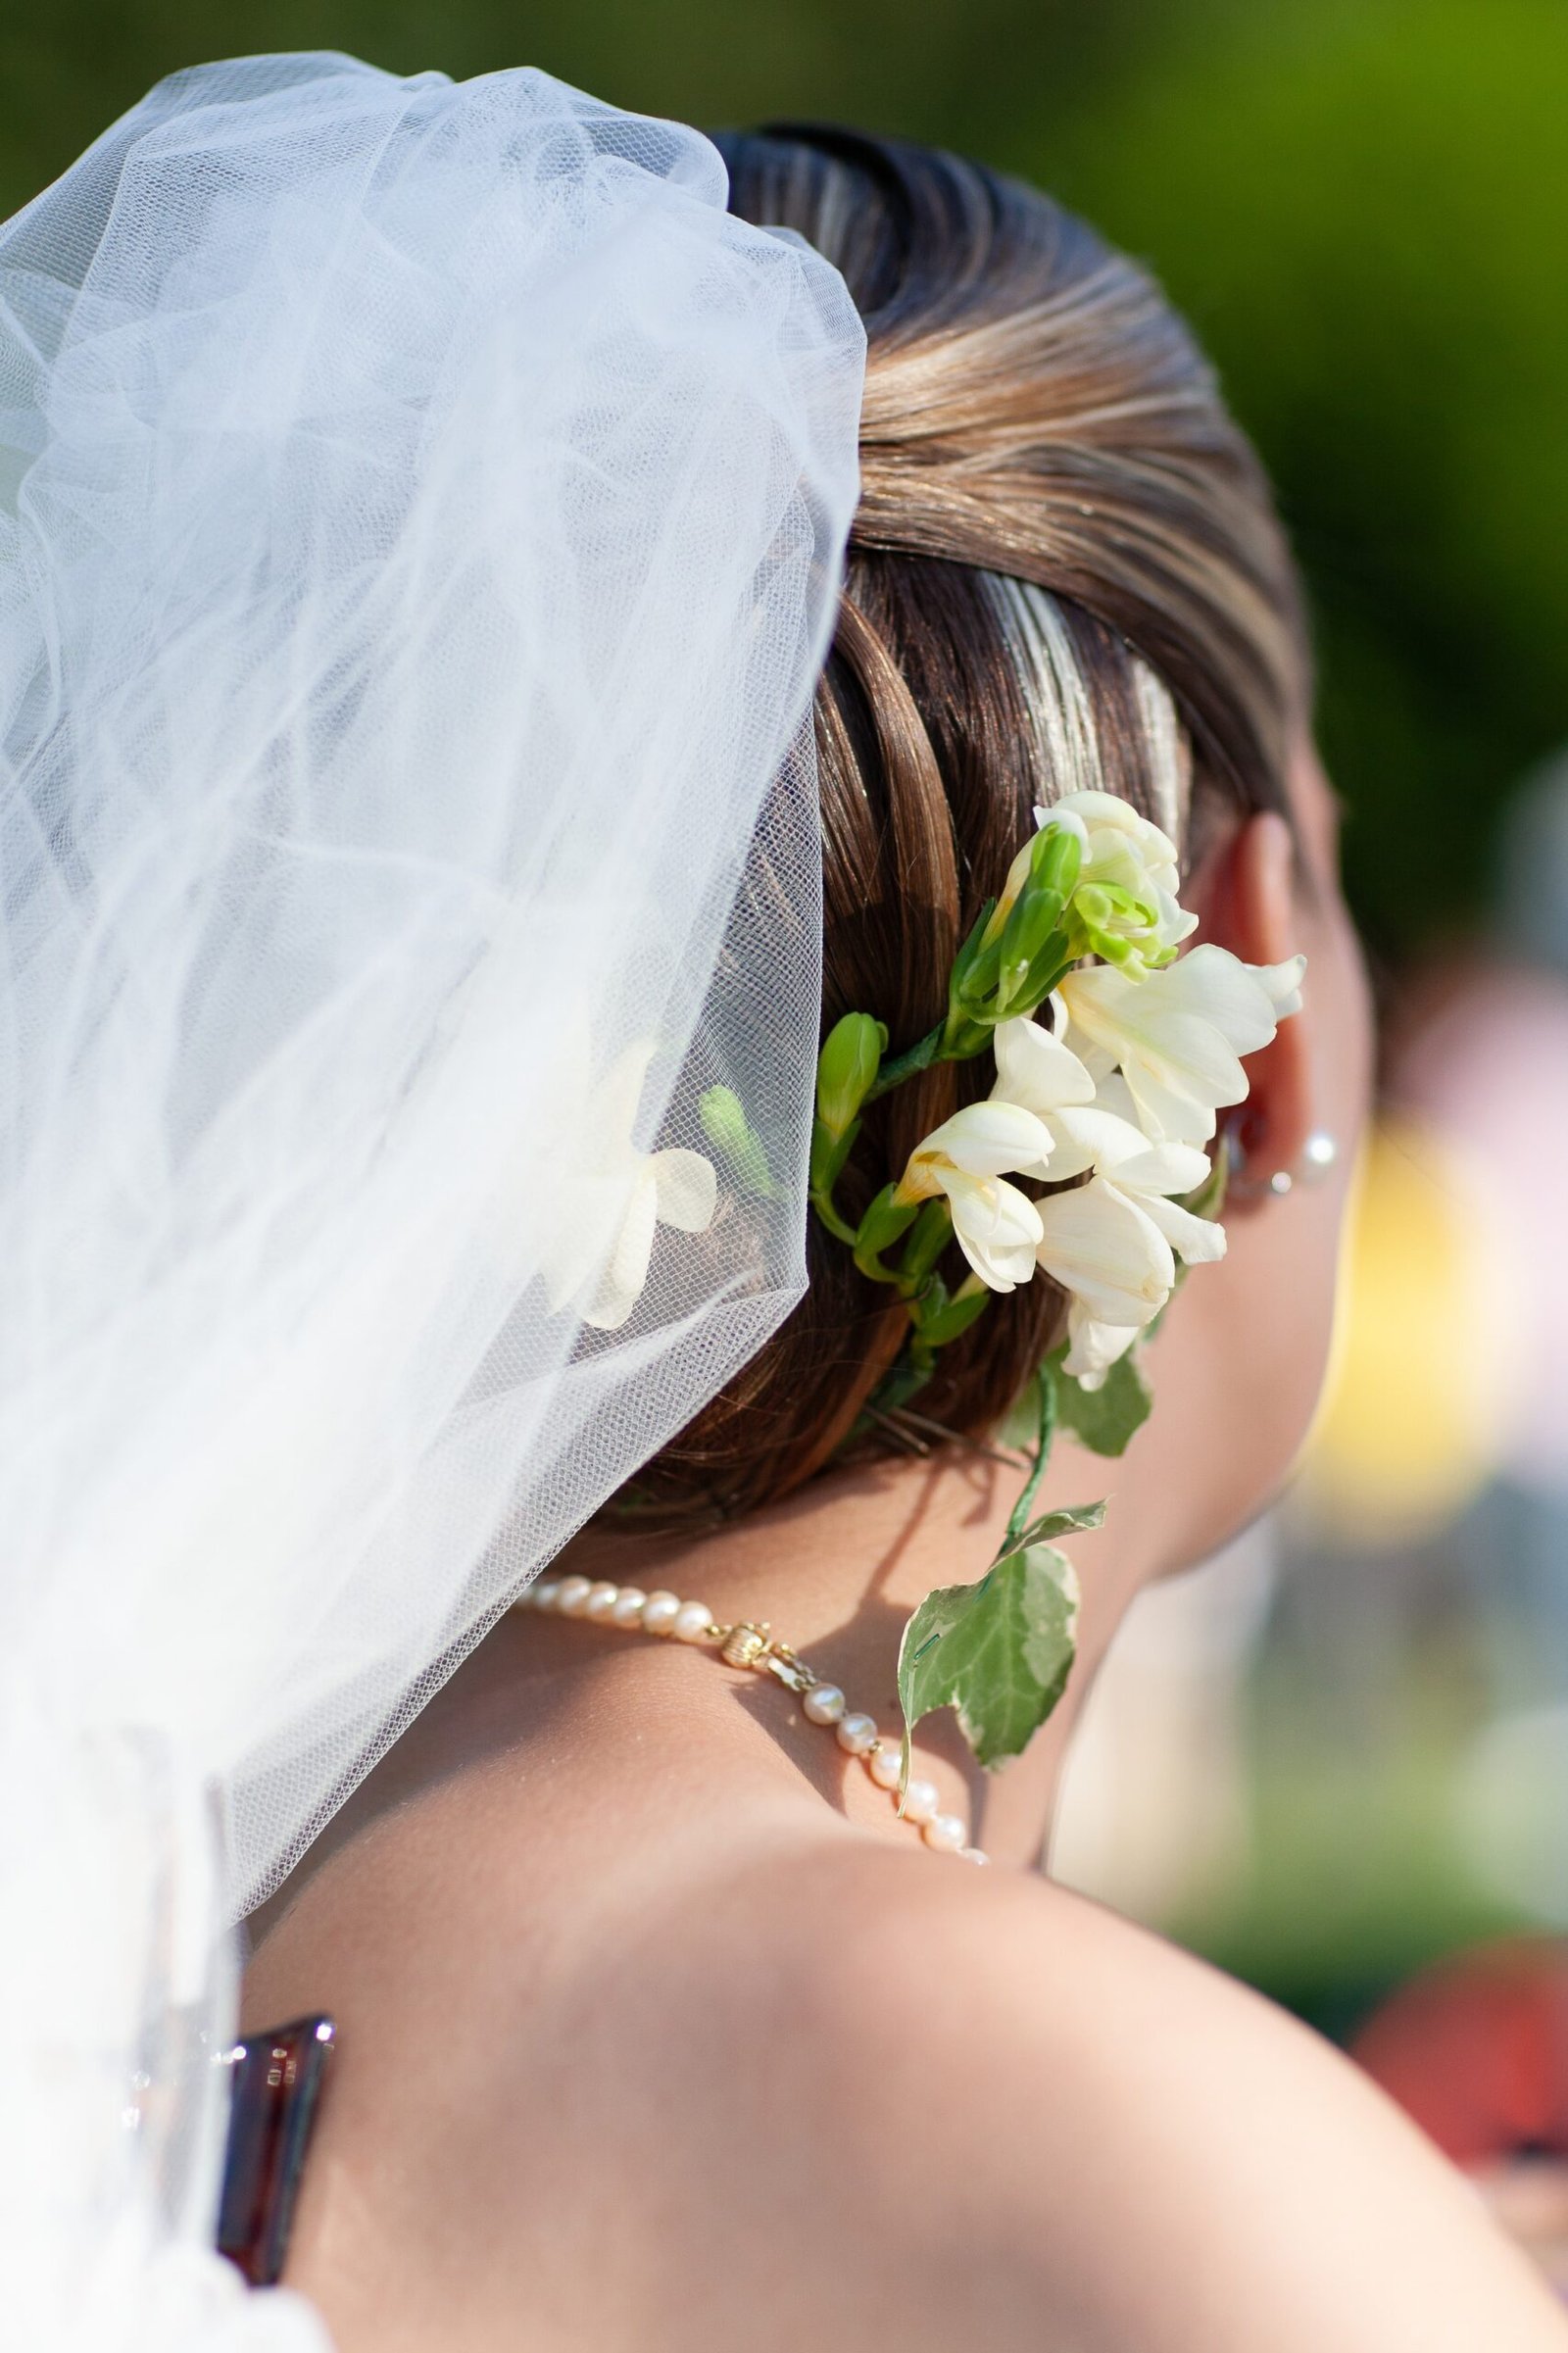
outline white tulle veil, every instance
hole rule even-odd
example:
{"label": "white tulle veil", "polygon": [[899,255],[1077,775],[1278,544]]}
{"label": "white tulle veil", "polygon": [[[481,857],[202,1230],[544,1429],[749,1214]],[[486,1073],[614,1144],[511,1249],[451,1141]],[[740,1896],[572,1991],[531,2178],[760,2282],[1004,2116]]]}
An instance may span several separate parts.
{"label": "white tulle veil", "polygon": [[[318,2344],[318,2323],[292,2298],[247,2296],[209,2243],[233,1977],[227,1923],[283,1875],[356,1779],[550,1553],[758,1348],[799,1295],[820,939],[817,817],[808,720],[854,503],[862,335],[842,281],[809,250],[727,218],[722,164],[696,132],[620,114],[533,73],[400,80],[332,55],[212,66],[164,83],[0,234],[0,1846],[6,2056],[0,2338],[21,2348]],[[719,1208],[705,1232],[659,1226],[639,1303],[612,1331],[584,1320],[649,1149],[715,1159]],[[735,1179],[699,1117],[713,1086],[737,1096],[767,1158],[769,1183]]]}

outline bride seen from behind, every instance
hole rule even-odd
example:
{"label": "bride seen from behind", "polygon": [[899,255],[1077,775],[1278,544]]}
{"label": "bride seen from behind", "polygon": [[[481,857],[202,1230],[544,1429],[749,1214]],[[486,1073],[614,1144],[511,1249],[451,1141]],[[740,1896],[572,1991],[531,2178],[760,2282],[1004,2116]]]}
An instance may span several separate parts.
{"label": "bride seen from behind", "polygon": [[[338,2021],[334,2078],[303,2182],[287,2278],[317,2300],[343,2351],[782,2347],[810,2332],[946,2353],[955,2343],[1099,2353],[1385,2353],[1563,2346],[1564,2324],[1467,2188],[1344,2060],[1262,2000],[1040,1874],[1060,1762],[1093,1671],[1139,1590],[1200,1559],[1269,1502],[1300,1446],[1327,1360],[1340,1218],[1370,1082],[1366,987],[1336,876],[1335,803],[1310,747],[1307,645],[1294,572],[1260,473],[1189,336],[1147,276],[1045,197],[942,155],[847,133],[786,129],[721,139],[737,214],[796,230],[842,270],[868,330],[859,502],[835,645],[814,703],[824,858],[823,1035],[856,1012],[884,1024],[895,1056],[942,1022],[953,966],[1044,810],[1079,794],[1112,794],[1177,843],[1194,937],[1265,971],[1306,956],[1304,1005],[1247,1059],[1224,1257],[1182,1286],[1141,1356],[1155,1409],[1112,1462],[1060,1434],[1039,1501],[1046,1511],[1110,1497],[1106,1520],[1067,1538],[1082,1593],[1075,1668],[1046,1728],[1004,1771],[982,1773],[947,1710],[917,1722],[912,1771],[994,1865],[969,1870],[929,1844],[788,1685],[735,1675],[706,1647],[531,1607],[508,1615],[430,1702],[255,1923],[243,2013],[253,2027],[320,2008]],[[1004,1544],[1021,1477],[998,1432],[1060,1332],[1068,1295],[1047,1272],[988,1299],[903,1410],[885,1386],[908,1348],[908,1305],[813,1218],[808,1295],[781,1329],[572,1544],[549,1576],[698,1598],[718,1625],[765,1622],[883,1729],[898,1728],[901,1632],[930,1590],[971,1580]],[[933,1065],[865,1108],[835,1198],[853,1227],[945,1120],[991,1094],[997,1063],[986,1054]],[[1324,1182],[1270,1189],[1325,1135],[1338,1150]]]}

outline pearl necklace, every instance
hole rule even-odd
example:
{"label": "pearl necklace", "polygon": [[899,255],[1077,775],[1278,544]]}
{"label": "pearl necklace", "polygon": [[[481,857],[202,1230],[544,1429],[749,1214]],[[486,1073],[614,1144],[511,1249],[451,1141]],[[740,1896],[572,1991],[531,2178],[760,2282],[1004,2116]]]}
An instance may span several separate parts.
{"label": "pearl necklace", "polygon": [[[721,1659],[731,1667],[771,1675],[800,1697],[807,1720],[832,1731],[845,1754],[862,1761],[873,1782],[897,1800],[902,1768],[902,1743],[882,1737],[872,1716],[848,1708],[844,1691],[822,1678],[787,1644],[775,1640],[766,1622],[716,1623],[705,1602],[574,1575],[538,1580],[512,1606],[516,1610],[544,1612],[698,1645],[717,1645]],[[911,1777],[904,1793],[903,1818],[918,1829],[927,1846],[981,1865],[990,1859],[967,1839],[966,1825],[958,1815],[940,1812],[940,1792],[930,1781]]]}

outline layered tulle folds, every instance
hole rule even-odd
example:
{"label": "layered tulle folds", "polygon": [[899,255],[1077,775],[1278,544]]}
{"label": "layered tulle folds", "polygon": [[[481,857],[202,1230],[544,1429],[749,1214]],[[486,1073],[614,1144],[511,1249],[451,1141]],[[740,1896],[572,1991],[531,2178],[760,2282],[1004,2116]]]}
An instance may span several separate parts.
{"label": "layered tulle folds", "polygon": [[[532,1570],[757,1348],[798,1294],[820,937],[815,793],[806,722],[854,499],[861,330],[838,276],[806,249],[728,219],[719,159],[695,132],[619,114],[528,72],[455,86],[318,55],[220,65],[166,82],[0,235],[0,1737],[7,2088],[2,2337],[29,2347],[318,2342],[303,2306],[252,2299],[207,2255],[231,1973],[223,1924],[282,1875],[346,1790]],[[769,1173],[704,1198],[676,1152],[717,1158],[699,1106],[720,1085],[740,1100]],[[629,1125],[607,1155],[600,1128],[611,1099]]]}

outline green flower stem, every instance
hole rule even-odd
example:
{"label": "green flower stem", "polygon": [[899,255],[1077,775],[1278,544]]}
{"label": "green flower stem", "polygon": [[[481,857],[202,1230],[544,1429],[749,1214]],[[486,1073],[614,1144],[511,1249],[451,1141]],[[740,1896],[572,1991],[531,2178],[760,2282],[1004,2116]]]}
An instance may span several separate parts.
{"label": "green flower stem", "polygon": [[1004,1548],[1011,1545],[1029,1525],[1035,1502],[1049,1463],[1057,1420],[1055,1383],[1048,1374],[1039,1379],[1039,1403],[1037,1433],[1033,1467],[1008,1520]]}
{"label": "green flower stem", "polygon": [[836,1238],[854,1250],[858,1241],[858,1229],[847,1221],[836,1208],[831,1194],[813,1189],[808,1196],[810,1205],[821,1224]]}
{"label": "green flower stem", "polygon": [[864,1097],[865,1102],[874,1101],[892,1091],[907,1079],[930,1067],[934,1060],[948,1057],[939,1055],[945,1033],[945,1025],[940,1025],[905,1053],[883,1063],[875,1080]]}

